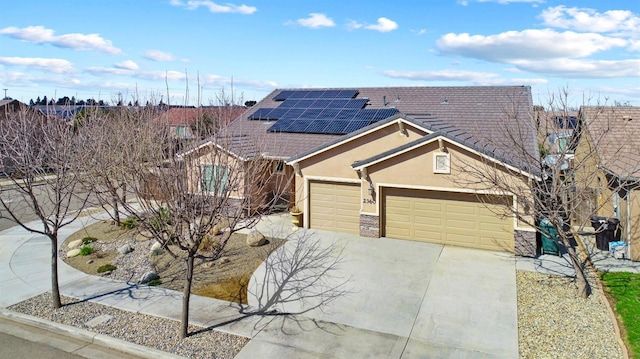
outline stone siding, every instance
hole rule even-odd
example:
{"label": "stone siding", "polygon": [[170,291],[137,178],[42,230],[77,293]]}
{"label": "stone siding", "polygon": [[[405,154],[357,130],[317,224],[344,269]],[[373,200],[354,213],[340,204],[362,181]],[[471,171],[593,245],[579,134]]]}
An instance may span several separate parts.
{"label": "stone siding", "polygon": [[365,237],[376,238],[380,238],[380,233],[379,216],[362,214],[360,216],[360,236]]}

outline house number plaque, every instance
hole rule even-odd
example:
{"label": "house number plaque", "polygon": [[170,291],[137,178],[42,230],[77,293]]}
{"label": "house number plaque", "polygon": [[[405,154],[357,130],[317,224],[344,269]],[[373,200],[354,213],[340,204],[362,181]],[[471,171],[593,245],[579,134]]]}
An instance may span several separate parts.
{"label": "house number plaque", "polygon": [[376,204],[376,200],[374,199],[363,199],[363,203],[366,204]]}

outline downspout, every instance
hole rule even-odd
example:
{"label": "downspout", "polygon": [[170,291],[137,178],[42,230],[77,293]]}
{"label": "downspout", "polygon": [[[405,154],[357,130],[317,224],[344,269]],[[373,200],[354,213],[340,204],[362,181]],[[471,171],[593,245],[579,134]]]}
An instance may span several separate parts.
{"label": "downspout", "polygon": [[630,211],[631,207],[630,202],[631,204],[631,190],[629,187],[627,190],[627,196],[626,207],[627,211],[626,226],[627,244],[630,249],[631,241],[631,216]]}

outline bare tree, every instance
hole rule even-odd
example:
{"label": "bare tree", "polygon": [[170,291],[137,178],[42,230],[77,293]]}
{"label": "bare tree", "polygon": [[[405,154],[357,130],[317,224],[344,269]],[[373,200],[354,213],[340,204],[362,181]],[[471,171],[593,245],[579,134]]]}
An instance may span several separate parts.
{"label": "bare tree", "polygon": [[[129,134],[136,131],[142,121],[151,121],[159,114],[155,107],[130,108],[126,107],[115,107],[108,110],[97,108],[86,108],[81,115],[75,119],[76,132],[82,139],[84,144],[83,149],[86,155],[86,161],[82,164],[84,173],[83,184],[94,193],[98,205],[107,211],[118,226],[121,224],[120,203],[127,203],[127,183],[131,178],[127,161],[132,162],[144,161],[145,151],[143,147],[146,143],[142,142],[134,135]],[[128,158],[123,157],[126,152]]]}
{"label": "bare tree", "polygon": [[[10,188],[3,188],[0,203],[7,217],[28,231],[47,236],[51,242],[51,289],[54,309],[61,307],[58,279],[57,261],[58,257],[58,237],[60,229],[76,220],[87,202],[90,193],[81,191],[80,182],[81,173],[78,164],[85,161],[82,144],[74,133],[72,126],[60,120],[54,119],[46,119],[35,112],[26,109],[8,113],[0,119],[2,130],[0,134],[0,163],[2,163],[2,173],[11,183]],[[29,223],[34,217],[39,220],[38,224]]]}
{"label": "bare tree", "polygon": [[[497,133],[491,145],[495,148],[511,148],[509,161],[518,165],[507,168],[493,161],[484,161],[480,165],[467,160],[461,170],[466,176],[458,176],[460,185],[470,188],[490,190],[514,196],[519,202],[500,207],[504,210],[501,214],[507,217],[516,217],[518,221],[529,226],[566,249],[568,259],[575,272],[579,296],[586,298],[592,292],[585,274],[586,256],[576,251],[576,242],[570,225],[586,226],[590,218],[601,210],[603,205],[593,198],[598,189],[598,148],[605,145],[606,135],[602,133],[586,137],[586,123],[581,122],[579,112],[571,109],[568,103],[569,91],[563,90],[557,95],[553,95],[544,107],[537,106],[528,113],[512,113],[505,109],[505,125],[503,131]],[[531,133],[538,133],[538,152],[531,149]],[[536,175],[525,183],[512,180],[517,177],[524,178],[524,171]],[[586,141],[590,141],[588,146],[578,145]],[[612,126],[605,131],[616,131]]]}
{"label": "bare tree", "polygon": [[[245,136],[238,136],[232,133],[215,134],[208,142],[181,149],[175,146],[167,122],[143,112],[132,113],[134,126],[120,125],[101,127],[102,121],[90,121],[86,126],[100,126],[98,129],[82,129],[88,133],[114,131],[107,138],[122,136],[129,145],[103,146],[99,150],[112,152],[101,156],[107,162],[95,165],[105,168],[122,166],[124,170],[117,180],[124,180],[128,191],[136,200],[132,202],[124,201],[118,195],[119,207],[135,221],[142,232],[162,245],[176,259],[185,262],[185,280],[183,295],[181,337],[188,336],[189,307],[195,260],[214,260],[219,257],[233,233],[244,228],[249,228],[256,224],[263,212],[269,210],[280,196],[276,192],[288,190],[288,180],[281,174],[274,171],[273,161],[262,156],[259,143],[248,142]],[[205,255],[199,250],[206,237],[216,238],[213,250]]]}

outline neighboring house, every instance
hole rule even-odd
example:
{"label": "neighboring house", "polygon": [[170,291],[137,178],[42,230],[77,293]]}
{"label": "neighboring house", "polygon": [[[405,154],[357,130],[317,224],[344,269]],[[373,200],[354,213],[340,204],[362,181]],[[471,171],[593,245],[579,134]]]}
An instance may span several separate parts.
{"label": "neighboring house", "polygon": [[537,156],[536,136],[533,124],[531,90],[523,86],[498,86],[494,87],[404,87],[329,89],[290,89],[274,91],[225,128],[225,132],[242,140],[244,147],[211,137],[190,154],[201,159],[213,148],[223,148],[243,163],[250,157],[242,152],[273,160],[273,168],[283,171],[286,178],[294,177],[289,202],[304,211],[303,227],[359,234],[368,237],[390,237],[513,252],[521,255],[536,256],[535,230],[505,211],[505,206],[519,206],[519,199],[513,193],[500,193],[483,183],[472,184],[475,180],[465,175],[464,168],[471,165],[508,176],[527,194],[529,180],[536,177],[531,169],[524,168],[513,143],[514,136],[526,147],[528,156]]}
{"label": "neighboring house", "polygon": [[584,129],[576,151],[576,161],[584,161],[585,164],[576,169],[576,183],[583,183],[592,189],[595,197],[592,201],[586,201],[581,205],[590,207],[584,211],[607,217],[614,217],[620,220],[620,238],[628,243],[630,259],[640,261],[640,107],[582,107],[580,111],[580,121]]}
{"label": "neighboring house", "polygon": [[212,133],[216,130],[227,125],[247,110],[244,106],[203,106],[196,108],[170,108],[161,115],[161,120],[168,122],[172,136],[178,139],[194,139],[199,137],[199,134],[193,132],[196,130],[204,134]]}

